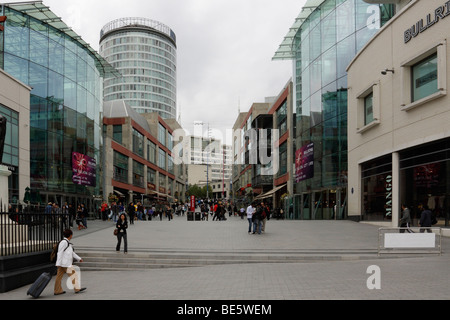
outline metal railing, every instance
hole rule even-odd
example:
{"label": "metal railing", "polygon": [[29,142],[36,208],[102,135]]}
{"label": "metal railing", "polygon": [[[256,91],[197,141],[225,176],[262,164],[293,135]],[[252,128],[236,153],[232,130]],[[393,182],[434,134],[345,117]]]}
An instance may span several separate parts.
{"label": "metal railing", "polygon": [[64,229],[68,228],[69,220],[69,216],[65,214],[45,213],[44,208],[39,207],[37,208],[28,207],[22,211],[11,210],[8,212],[0,213],[0,256],[8,256],[52,250],[54,244],[62,239],[62,234]]}

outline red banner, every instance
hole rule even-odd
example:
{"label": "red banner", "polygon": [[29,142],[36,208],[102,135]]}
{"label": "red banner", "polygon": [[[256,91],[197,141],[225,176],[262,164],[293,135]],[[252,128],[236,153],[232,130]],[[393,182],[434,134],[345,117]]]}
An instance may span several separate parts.
{"label": "red banner", "polygon": [[195,196],[191,196],[190,205],[190,210],[191,212],[195,212]]}

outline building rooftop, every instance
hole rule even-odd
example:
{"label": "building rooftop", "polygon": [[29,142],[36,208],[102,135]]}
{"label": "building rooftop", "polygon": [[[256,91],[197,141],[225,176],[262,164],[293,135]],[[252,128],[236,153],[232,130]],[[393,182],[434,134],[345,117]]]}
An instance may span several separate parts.
{"label": "building rooftop", "polygon": [[115,100],[113,101],[104,102],[103,109],[103,113],[104,117],[109,118],[127,118],[129,117],[142,127],[142,128],[148,132],[150,132],[150,126],[146,119],[142,115],[138,113],[123,100]]}

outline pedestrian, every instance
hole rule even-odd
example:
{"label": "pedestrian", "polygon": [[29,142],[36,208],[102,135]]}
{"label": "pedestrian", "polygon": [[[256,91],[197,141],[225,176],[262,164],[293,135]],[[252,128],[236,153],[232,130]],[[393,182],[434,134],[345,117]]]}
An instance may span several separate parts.
{"label": "pedestrian", "polygon": [[255,212],[253,215],[253,234],[257,233],[260,234],[261,234],[261,229],[262,211],[262,206],[258,204]]}
{"label": "pedestrian", "polygon": [[82,202],[81,207],[81,216],[83,227],[84,228],[86,229],[87,227],[87,218],[88,214],[84,204]]}
{"label": "pedestrian", "polygon": [[77,208],[75,220],[78,227],[78,230],[84,229],[84,228],[82,220],[82,211],[81,206],[80,204]]}
{"label": "pedestrian", "polygon": [[128,206],[128,215],[130,220],[130,224],[134,224],[135,208],[134,204],[132,203],[134,202],[130,202]]}
{"label": "pedestrian", "polygon": [[214,214],[213,219],[214,222],[217,218],[217,221],[221,220],[220,219],[220,210],[218,202],[217,204],[216,202],[213,206],[213,210]]}
{"label": "pedestrian", "polygon": [[57,271],[54,288],[54,295],[60,295],[66,293],[62,288],[61,284],[64,274],[68,274],[74,286],[75,293],[79,293],[87,289],[85,288],[81,288],[79,279],[79,275],[78,275],[73,267],[73,259],[83,263],[83,259],[81,258],[74,252],[73,247],[70,241],[74,235],[70,229],[66,229],[63,233],[64,237],[62,241],[59,243],[56,263]]}
{"label": "pedestrian", "polygon": [[413,232],[410,228],[411,220],[410,211],[408,207],[404,204],[401,205],[402,211],[402,216],[400,220],[400,233],[404,233],[406,229],[408,233],[413,233]]}
{"label": "pedestrian", "polygon": [[116,227],[118,231],[117,235],[117,239],[116,252],[120,252],[121,242],[123,237],[124,243],[124,253],[127,254],[127,232],[128,224],[125,213],[121,213],[120,217],[116,223]]}
{"label": "pedestrian", "polygon": [[254,208],[251,203],[249,205],[246,210],[248,222],[249,224],[248,230],[248,234],[251,234],[252,227],[253,221]]}
{"label": "pedestrian", "polygon": [[244,219],[245,208],[241,206],[240,211],[241,220],[242,219]]}
{"label": "pedestrian", "polygon": [[73,221],[75,220],[76,216],[76,212],[75,208],[71,203],[70,205],[69,203],[68,208],[70,222],[70,226],[72,229],[73,225]]}
{"label": "pedestrian", "polygon": [[432,214],[430,210],[429,209],[428,205],[424,205],[424,209],[421,214],[421,217],[419,222],[420,228],[421,226],[420,231],[421,233],[425,232],[425,230],[429,233],[433,232],[432,231],[431,229],[432,223]]}
{"label": "pedestrian", "polygon": [[268,206],[263,203],[261,203],[262,210],[261,213],[261,232],[265,233],[265,229],[266,223],[269,213]]}

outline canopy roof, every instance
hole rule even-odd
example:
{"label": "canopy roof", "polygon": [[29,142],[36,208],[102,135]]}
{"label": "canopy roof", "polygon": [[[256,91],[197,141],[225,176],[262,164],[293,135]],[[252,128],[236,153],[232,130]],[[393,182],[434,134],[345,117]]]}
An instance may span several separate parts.
{"label": "canopy roof", "polygon": [[300,13],[296,19],[293,25],[289,30],[289,31],[285,37],[279,48],[272,59],[273,60],[293,60],[295,57],[295,51],[293,47],[294,39],[299,29],[303,23],[318,6],[324,2],[324,0],[307,0]]}
{"label": "canopy roof", "polygon": [[90,53],[95,59],[96,66],[102,77],[108,78],[113,77],[119,77],[122,75],[102,57],[71,28],[64,23],[61,18],[54,14],[50,9],[50,8],[43,4],[43,1],[30,1],[26,2],[21,2],[0,4],[18,11],[37,19],[57,29],[64,33],[69,37],[76,41]]}

